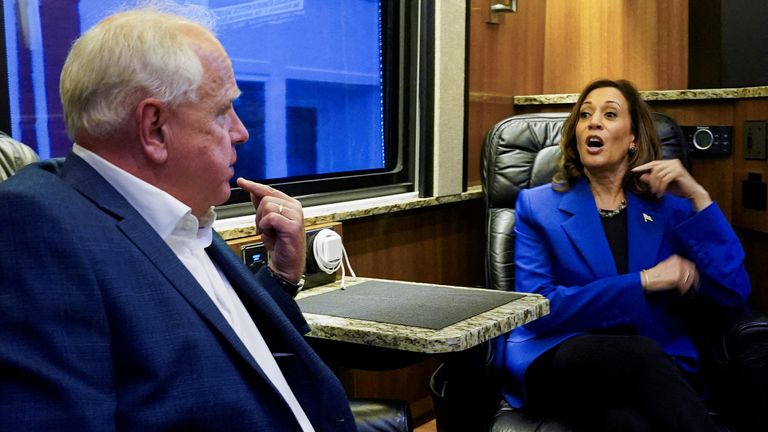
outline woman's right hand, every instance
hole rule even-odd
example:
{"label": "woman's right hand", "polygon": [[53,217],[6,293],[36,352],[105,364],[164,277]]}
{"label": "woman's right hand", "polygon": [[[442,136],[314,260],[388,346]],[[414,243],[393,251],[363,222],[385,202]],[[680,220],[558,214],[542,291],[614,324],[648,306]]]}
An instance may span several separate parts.
{"label": "woman's right hand", "polygon": [[691,261],[678,255],[673,255],[654,266],[654,267],[644,270],[641,279],[644,290],[649,292],[670,290],[675,289],[682,295],[688,292],[697,283],[699,276],[695,264]]}

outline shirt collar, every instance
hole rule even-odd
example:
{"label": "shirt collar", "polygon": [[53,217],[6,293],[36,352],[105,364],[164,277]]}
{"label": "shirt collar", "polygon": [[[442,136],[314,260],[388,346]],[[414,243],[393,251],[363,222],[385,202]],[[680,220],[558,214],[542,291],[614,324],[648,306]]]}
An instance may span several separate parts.
{"label": "shirt collar", "polygon": [[[112,185],[145,219],[154,230],[165,240],[178,228],[183,226],[194,231],[194,237],[210,244],[212,236],[211,229],[216,216],[212,206],[199,220],[191,213],[191,208],[166,192],[125,171],[89,150],[75,143],[73,147],[73,152],[84,160]],[[189,224],[194,219],[194,225]]]}
{"label": "shirt collar", "polygon": [[193,249],[206,249],[212,242],[212,226],[217,216],[211,207],[199,220],[190,211],[184,214],[178,221],[166,239],[169,243],[178,241],[181,244]]}

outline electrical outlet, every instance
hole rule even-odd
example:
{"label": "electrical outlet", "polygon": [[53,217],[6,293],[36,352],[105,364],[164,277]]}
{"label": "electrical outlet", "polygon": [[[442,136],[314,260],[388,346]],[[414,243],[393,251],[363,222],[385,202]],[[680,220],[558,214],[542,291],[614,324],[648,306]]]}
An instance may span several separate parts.
{"label": "electrical outlet", "polygon": [[265,247],[262,242],[259,242],[241,246],[241,253],[244,263],[250,268],[253,273],[256,273],[260,268],[268,263],[268,255]]}
{"label": "electrical outlet", "polygon": [[745,140],[744,155],[745,159],[751,159],[766,160],[766,121],[745,121]]}

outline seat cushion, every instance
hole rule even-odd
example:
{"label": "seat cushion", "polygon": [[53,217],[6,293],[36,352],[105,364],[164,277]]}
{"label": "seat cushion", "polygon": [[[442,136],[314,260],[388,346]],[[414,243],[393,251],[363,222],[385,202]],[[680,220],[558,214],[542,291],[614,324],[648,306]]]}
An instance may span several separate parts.
{"label": "seat cushion", "polygon": [[359,432],[410,432],[413,430],[410,411],[408,403],[401,401],[382,399],[351,399],[350,404],[352,413]]}

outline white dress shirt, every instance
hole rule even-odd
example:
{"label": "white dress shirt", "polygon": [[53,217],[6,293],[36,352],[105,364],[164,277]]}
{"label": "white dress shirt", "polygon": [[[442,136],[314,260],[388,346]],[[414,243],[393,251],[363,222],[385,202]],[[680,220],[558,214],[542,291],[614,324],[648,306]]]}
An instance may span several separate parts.
{"label": "white dress shirt", "polygon": [[226,277],[204,250],[212,243],[212,226],[217,216],[212,207],[200,220],[192,214],[190,208],[166,192],[130,174],[83,147],[74,143],[73,152],[83,159],[113,186],[146,220],[149,224],[169,246],[202,287],[253,357],[290,407],[305,432],[315,432],[313,427],[286,381],[273,356],[257,327]]}

